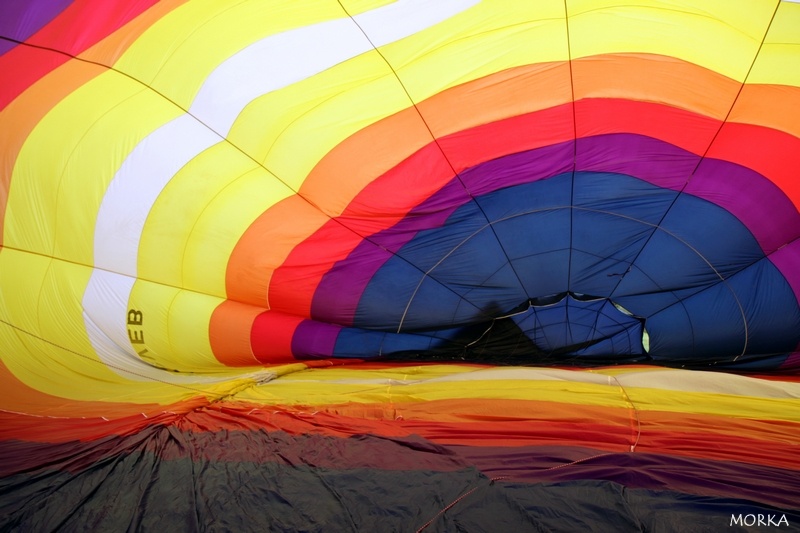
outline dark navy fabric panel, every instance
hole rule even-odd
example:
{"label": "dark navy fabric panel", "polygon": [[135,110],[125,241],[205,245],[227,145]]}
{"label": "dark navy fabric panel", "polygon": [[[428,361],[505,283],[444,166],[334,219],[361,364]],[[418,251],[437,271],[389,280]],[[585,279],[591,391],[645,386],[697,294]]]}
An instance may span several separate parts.
{"label": "dark navy fabric panel", "polygon": [[[722,349],[732,356],[747,353],[767,355],[791,352],[800,343],[800,309],[785,280],[770,261],[765,258],[728,279],[720,282],[648,318],[648,328],[651,333],[651,354],[656,357],[672,358],[690,354],[712,357]],[[676,329],[675,325],[682,322],[692,325],[685,330]],[[786,332],[795,332],[787,336]]]}
{"label": "dark navy fabric panel", "polygon": [[488,220],[494,223],[513,218],[517,216],[545,211],[569,208],[572,204],[571,193],[571,183],[572,173],[565,173],[549,178],[500,189],[478,197],[476,201]]}
{"label": "dark navy fabric panel", "polygon": [[442,343],[437,339],[420,334],[401,334],[351,328],[344,328],[337,337],[335,348],[335,352],[343,356],[360,357],[366,352],[378,356],[389,353],[408,351],[425,351],[435,349]]}
{"label": "dark navy fabric panel", "polygon": [[[576,172],[574,182],[570,173],[496,190],[458,207],[442,225],[418,233],[370,279],[358,305],[354,326],[366,328],[432,335],[435,329],[449,330],[440,336],[457,346],[476,341],[474,328],[541,297],[571,293],[593,297],[609,306],[618,303],[632,313],[631,326],[613,330],[622,313],[592,308],[585,302],[556,311],[537,310],[537,326],[517,324],[543,353],[565,352],[580,356],[642,354],[641,320],[650,335],[650,355],[663,361],[724,354],[791,352],[799,340],[784,332],[800,330],[800,310],[793,293],[778,269],[763,259],[764,253],[748,229],[727,211],[707,201],[619,173]],[[422,343],[400,340],[382,341],[382,346],[398,346],[405,350],[417,350]]]}
{"label": "dark navy fabric panel", "polygon": [[728,212],[713,204],[688,194],[682,194],[677,200],[661,224],[661,228],[675,238],[682,246],[693,249],[704,261],[708,262],[719,275],[726,278],[762,258],[764,254],[756,239],[738,219]]}
{"label": "dark navy fabric panel", "polygon": [[513,262],[515,271],[519,272],[525,286],[526,294],[535,297],[565,292],[568,285],[568,278],[569,272],[567,268],[554,268],[553,265],[565,265],[569,263],[570,252],[569,247],[545,253],[535,254],[518,259]]}
{"label": "dark navy fabric panel", "polygon": [[[495,232],[510,260],[515,261],[521,258],[538,255],[557,250],[570,249],[570,210],[566,208],[554,208],[516,216],[494,223]],[[523,270],[521,277],[525,278]]]}

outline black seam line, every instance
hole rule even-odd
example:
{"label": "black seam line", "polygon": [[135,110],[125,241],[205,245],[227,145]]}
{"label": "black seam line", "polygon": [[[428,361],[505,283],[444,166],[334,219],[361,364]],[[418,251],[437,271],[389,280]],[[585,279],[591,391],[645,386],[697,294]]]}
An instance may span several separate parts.
{"label": "black seam line", "polygon": [[[621,333],[625,333],[629,331],[630,327],[623,325],[617,317],[606,313],[602,308],[594,313],[596,315],[601,315],[607,318],[613,322],[618,326],[611,335],[603,335],[599,338],[593,340],[589,337],[594,333],[599,333],[597,326],[597,320],[596,319],[593,326],[585,325],[589,332],[585,340],[578,344],[591,343],[596,343],[606,339],[611,340],[612,337]],[[539,322],[537,306],[531,306],[533,309],[533,314],[536,322]],[[565,361],[580,360],[581,356],[576,355],[564,359]],[[545,334],[545,327],[542,325],[539,329],[548,343],[550,342]],[[628,346],[633,349],[630,343],[630,335],[628,335]],[[553,350],[546,355],[552,355],[557,350]],[[632,318],[640,318],[633,315]],[[565,299],[568,300],[569,294]]]}
{"label": "black seam line", "polygon": [[[415,60],[432,54],[450,46],[455,43],[471,39],[475,37],[488,34],[507,29],[512,27],[528,25],[531,22],[524,22],[497,29],[475,33],[465,37],[454,39],[432,49],[418,56]],[[314,111],[317,107],[321,106],[342,94],[346,93],[348,89],[345,89],[321,101],[307,110],[299,116],[287,124],[275,138],[276,140],[299,119]],[[371,81],[375,81],[397,75],[404,67],[403,65],[395,70],[375,76]],[[274,140],[266,152],[265,160],[271,153],[276,143]],[[556,20],[554,19],[541,19],[544,20]]]}
{"label": "black seam line", "polygon": [[[682,195],[692,178],[696,173],[705,158],[719,135],[722,129],[727,122],[739,98],[749,76],[758,57],[767,35],[773,22],[781,0],[778,0],[769,23],[768,23],[758,47],[754,55],[744,79],[741,84],[727,112],[707,146],[704,152],[699,158],[695,167],[686,179],[682,187],[677,193],[659,221],[659,227],[666,218],[671,210],[677,202],[678,198]],[[737,358],[746,353],[749,340],[749,334],[747,320],[743,312],[742,316],[744,323],[745,335],[743,349]],[[642,246],[639,252],[631,263],[632,265],[636,261],[656,233],[656,229],[654,229],[650,236]],[[609,297],[612,297],[622,281],[623,275],[618,282],[615,288],[610,292]],[[736,297],[737,303],[740,302]]]}
{"label": "black seam line", "polygon": [[[476,286],[470,288],[464,292],[465,296],[470,293],[483,287],[485,283],[501,271],[508,263],[504,263],[492,272]],[[453,317],[454,319],[457,313],[454,313]]]}
{"label": "black seam line", "polygon": [[[742,271],[750,267],[788,245],[788,243],[748,264],[727,278],[723,277],[710,261],[698,250],[679,236],[659,224],[657,224],[625,215],[609,211],[570,205],[571,206],[556,206],[538,209],[512,215],[505,217],[494,222],[496,223],[537,212],[552,211],[563,209],[577,210],[610,215],[640,223],[644,225],[653,227],[653,233],[659,229],[679,242],[683,244],[692,251],[709,266],[719,279],[711,286],[715,286],[719,283],[725,283],[728,289],[731,293],[739,308],[742,319],[746,324],[746,316],[741,302],[735,292],[728,284],[728,279],[733,275]],[[485,226],[473,232],[473,233],[453,248],[442,260],[448,256],[485,228]],[[630,262],[631,269],[634,265],[635,260]],[[644,272],[641,268],[636,267],[638,271]],[[438,263],[431,268],[431,272],[438,264]],[[608,299],[613,301],[609,293]],[[679,299],[679,303],[683,305],[682,300]],[[617,282],[617,289],[618,287],[621,282]],[[663,308],[657,312],[663,311]]]}
{"label": "black seam line", "polygon": [[[60,202],[59,199],[67,168],[72,159],[82,142],[103,119],[117,109],[130,100],[145,92],[145,89],[142,88],[123,99],[116,102],[89,125],[76,142],[65,161],[58,178],[55,196],[55,204],[52,219],[55,223],[58,219]],[[53,226],[52,241],[50,244],[50,257],[54,256],[60,227],[57,223]],[[39,288],[37,299],[37,309],[45,293],[43,286]],[[37,315],[37,325],[41,331],[41,323],[42,315]],[[45,277],[49,273],[52,263],[51,261],[47,266]],[[9,178],[9,191],[10,189],[10,180]]]}
{"label": "black seam line", "polygon": [[[156,382],[190,391],[195,393],[199,393],[213,397],[218,397],[221,393],[188,386],[181,384],[167,381],[137,373],[137,372],[98,360],[92,357],[58,344],[26,330],[3,319],[0,319],[0,323],[2,323],[16,331],[18,334],[21,333],[57,348],[107,368],[110,368],[136,376],[150,382]],[[248,379],[241,376],[232,376],[227,380]],[[165,371],[169,371],[157,367],[153,367]],[[220,380],[221,383],[226,380]],[[189,375],[185,373],[181,375]]]}
{"label": "black seam line", "polygon": [[[706,263],[715,274],[719,280],[699,290],[690,296],[693,296],[720,283],[725,283],[738,305],[743,321],[747,319],[741,302],[736,294],[728,285],[728,279],[767,258],[789,244],[786,244],[748,264],[725,278],[702,253],[675,233],[657,224],[611,211],[568,205],[563,206],[554,206],[532,210],[507,216],[479,228],[460,242],[441,259],[428,270],[427,275],[431,278],[430,274],[439,264],[476,235],[483,231],[490,224],[497,223],[538,212],[553,211],[566,209],[583,211],[604,214],[630,220],[644,225],[653,227],[653,233],[659,229],[685,246]],[[674,291],[667,290],[674,295],[677,301],[656,312],[659,313],[674,305],[679,304],[685,307],[683,300],[676,295]],[[644,274],[649,279],[653,280],[647,273],[630,261],[630,267]],[[420,281],[416,290],[418,290],[422,282]],[[613,301],[609,295],[606,299]],[[791,243],[799,238],[795,238]]]}
{"label": "black seam line", "polygon": [[[425,330],[420,332],[407,330],[407,333],[410,333],[414,335],[423,336],[432,340],[447,340],[434,336],[425,334],[425,332],[433,328],[426,328]],[[384,343],[385,345],[386,337],[389,333],[395,333],[397,332],[385,331],[379,348],[379,354],[382,354]],[[461,301],[465,301],[469,304],[469,300],[466,297],[466,295],[481,287],[477,286],[467,290],[459,302],[459,306]],[[458,306],[456,306],[451,319],[451,323],[447,325],[443,325],[442,327],[454,327],[454,323],[453,321],[458,314]],[[509,263],[504,263],[487,277],[484,282],[492,277],[505,267]],[[464,347],[469,346],[466,343]],[[479,324],[480,322],[474,323]]]}
{"label": "black seam line", "polygon": [[[420,111],[416,103],[412,98],[405,85],[400,78],[399,75],[387,59],[374,44],[368,35],[344,6],[340,0],[336,0],[345,13],[364,36],[394,75],[397,81],[428,132],[444,160],[455,176],[461,184],[463,189],[472,199],[491,228],[497,242],[510,265],[523,293],[527,295],[527,293],[521,279],[511,263],[510,259],[501,241],[492,227],[488,217],[480,204],[464,184],[459,174],[455,169],[433,132]],[[397,333],[401,331],[405,318],[410,307],[411,303],[422,282],[421,280],[408,303],[398,326]],[[483,311],[478,306],[467,300],[468,303],[477,309],[483,314]],[[461,299],[464,299],[454,291],[450,290]],[[428,275],[424,273],[423,279]]]}
{"label": "black seam line", "polygon": [[[99,62],[86,59],[53,48],[36,45],[4,37],[1,38],[18,44],[49,51],[63,55],[72,59],[104,68],[124,76],[141,85],[173,105],[195,120],[199,124],[218,136],[221,141],[229,145],[267,173],[321,214],[360,238],[381,249],[386,249],[366,235],[362,235],[345,224],[337,217],[332,216],[309,199],[301,194],[263,164],[230,140],[216,131],[175,101],[146,83],[125,72]],[[424,274],[420,268],[398,254],[392,254],[413,268]],[[436,280],[433,281],[460,298],[458,294],[449,287]],[[147,280],[162,285],[184,290],[190,290],[151,280]],[[249,305],[254,304],[228,298],[227,293],[225,299]],[[481,311],[479,307],[468,301],[466,302],[477,310]],[[277,308],[276,311],[286,314],[292,314]],[[120,272],[108,271],[117,274],[132,277]],[[265,311],[273,308],[268,305],[264,305]],[[197,291],[191,291],[201,294],[207,294]],[[92,268],[96,268],[89,265],[83,265]],[[265,304],[269,303],[265,299]]]}
{"label": "black seam line", "polygon": [[[191,387],[144,375],[136,371],[99,360],[76,351],[44,338],[0,318],[1,322],[18,331],[53,346],[103,366],[139,377],[146,381],[160,383],[198,392],[215,397],[220,396],[219,392],[215,392]],[[105,269],[62,258],[51,256],[38,252],[20,249],[0,244],[0,252],[3,248],[17,252],[29,254],[45,258],[51,262],[56,261],[101,271],[108,272],[158,285],[183,291],[221,299],[217,296],[191,289],[178,287],[143,278],[134,278],[126,274],[121,274]],[[190,373],[170,369],[162,366],[156,365],[149,361],[139,358],[141,362],[154,369],[169,373],[176,373],[186,376],[197,375],[204,378],[221,378],[218,383],[226,381],[242,379],[250,379],[239,374],[231,376],[214,372]],[[254,364],[253,368],[257,367],[266,368],[262,365]]]}
{"label": "black seam line", "polygon": [[[686,316],[690,316],[683,297],[679,297],[675,290],[662,288],[658,282],[647,272],[632,263],[628,264],[627,261],[617,260],[618,264],[627,264],[629,269],[634,269],[650,281],[654,285],[658,288],[660,292],[673,294],[675,301],[668,306],[677,305],[681,305],[684,309]],[[608,257],[601,256],[585,250],[579,250],[581,253],[602,259],[608,259]],[[689,321],[690,335],[694,342],[694,329],[693,322]],[[637,317],[645,320],[667,308],[665,307],[653,313],[648,317],[643,317],[636,315]],[[700,288],[700,289],[690,295],[691,296],[700,292],[704,289]],[[742,268],[742,270],[751,266],[757,262],[757,261]],[[605,297],[609,302],[616,303],[609,297]],[[642,330],[646,330],[646,323]],[[715,285],[720,282],[717,281],[713,283]],[[615,214],[610,212],[607,214]]]}
{"label": "black seam line", "polygon": [[[534,311],[535,322],[538,326],[540,331],[541,331],[545,341],[549,346],[555,346],[558,344],[553,342],[551,336],[548,336],[547,332],[547,328],[546,328],[544,323],[541,319],[538,313]],[[547,355],[552,355],[556,349],[552,349]]]}
{"label": "black seam line", "polygon": [[[574,205],[575,179],[577,164],[577,125],[574,82],[574,78],[571,49],[571,42],[569,28],[569,13],[567,0],[563,1],[564,12],[565,34],[566,40],[570,82],[572,119],[573,123],[573,157],[570,182],[570,206]],[[567,292],[571,292],[572,260],[572,249],[574,234],[574,210],[570,208],[570,237],[567,270]],[[570,337],[572,337],[571,326],[569,318],[569,304],[567,301],[566,310],[566,320]]]}
{"label": "black seam line", "polygon": [[[652,226],[653,230],[647,242],[649,242],[656,231],[660,230],[683,244],[704,261],[720,280],[713,284],[724,283],[736,302],[745,327],[745,343],[742,351],[737,358],[745,353],[747,344],[747,335],[746,314],[743,306],[737,294],[729,284],[728,279],[721,275],[711,262],[696,248],[676,234],[660,225],[663,221],[664,217],[656,224],[651,223],[632,217],[621,215],[617,213],[594,209],[573,206],[572,208],[584,211],[601,213],[615,216],[635,221],[648,226]],[[621,278],[613,290],[609,293],[608,300],[614,301],[611,297],[621,283]],[[757,261],[742,268],[737,273],[751,266],[764,258],[760,257]],[[636,258],[630,264],[633,268]],[[636,270],[643,271],[638,266]],[[680,302],[683,306],[683,300],[679,299]],[[637,257],[641,256],[641,249]]]}

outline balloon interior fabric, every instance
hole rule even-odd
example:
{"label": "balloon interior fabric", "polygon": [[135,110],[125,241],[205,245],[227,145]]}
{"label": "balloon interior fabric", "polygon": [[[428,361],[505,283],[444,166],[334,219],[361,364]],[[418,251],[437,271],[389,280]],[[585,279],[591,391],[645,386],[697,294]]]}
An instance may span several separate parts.
{"label": "balloon interior fabric", "polygon": [[0,2],[0,231],[0,529],[11,531],[143,530],[278,531],[714,531],[728,527],[800,529],[800,3],[788,0],[236,0],[10,0]]}

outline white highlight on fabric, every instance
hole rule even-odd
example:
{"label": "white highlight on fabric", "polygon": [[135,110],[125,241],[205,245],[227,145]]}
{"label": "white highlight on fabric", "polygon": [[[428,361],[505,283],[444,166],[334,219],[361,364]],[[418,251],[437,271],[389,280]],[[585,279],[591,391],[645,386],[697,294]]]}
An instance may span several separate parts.
{"label": "white highlight on fabric", "polygon": [[201,125],[191,115],[182,115],[150,134],[130,153],[117,172],[110,184],[101,203],[95,228],[94,249],[94,263],[96,268],[136,277],[138,249],[145,222],[157,198],[175,174],[192,159],[211,146],[220,142],[222,138]]}
{"label": "white highlight on fabric", "polygon": [[95,267],[83,299],[85,327],[93,347],[101,359],[115,372],[129,379],[150,379],[174,383],[217,381],[222,379],[182,376],[154,367],[141,359],[131,345],[127,331],[128,304],[137,273],[138,249],[145,221],[158,197],[175,174],[192,159],[224,138],[245,106],[258,97],[307,78],[372,49],[406,37],[445,20],[476,4],[480,0],[399,0],[393,3],[352,17],[328,21],[270,36],[249,46],[220,64],[205,81],[187,114],[180,116],[147,136],[128,156],[112,180],[103,198],[96,223],[94,241]]}
{"label": "white highlight on fabric", "polygon": [[[213,71],[203,84],[190,108],[189,112],[221,135],[226,136],[237,117],[247,104],[260,96],[303,80],[372,49],[404,38],[441,22],[478,3],[478,0],[400,0],[394,3],[349,18],[332,20],[274,35],[252,44],[226,60]],[[353,20],[364,32],[354,25]]]}
{"label": "white highlight on fabric", "polygon": [[[326,380],[325,383],[369,385],[409,386],[424,383],[451,382],[520,381],[531,383],[538,381],[561,381],[567,383],[582,383],[619,388],[635,388],[694,393],[720,394],[758,398],[787,399],[800,399],[800,383],[766,380],[753,377],[698,370],[648,368],[608,375],[591,371],[580,371],[551,368],[523,367],[503,367],[455,373],[435,378],[416,378],[413,374],[404,380],[393,378],[378,378]],[[292,382],[317,382],[312,379],[292,379]]]}

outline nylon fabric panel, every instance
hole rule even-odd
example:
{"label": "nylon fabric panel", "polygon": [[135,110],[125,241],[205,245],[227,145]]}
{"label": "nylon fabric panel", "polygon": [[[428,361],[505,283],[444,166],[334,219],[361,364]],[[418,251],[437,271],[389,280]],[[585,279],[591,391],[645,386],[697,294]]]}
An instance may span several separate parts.
{"label": "nylon fabric panel", "polygon": [[[686,1],[677,2],[647,1],[627,6],[608,1],[599,2],[580,0],[569,3],[570,45],[572,56],[576,58],[603,53],[641,52],[668,55],[714,70],[739,82],[743,82],[775,9],[774,3],[750,3],[742,0],[735,2],[736,8],[732,8],[730,3],[719,0],[705,3],[702,8]],[[636,50],[632,50],[631,42],[636,42]]]}

